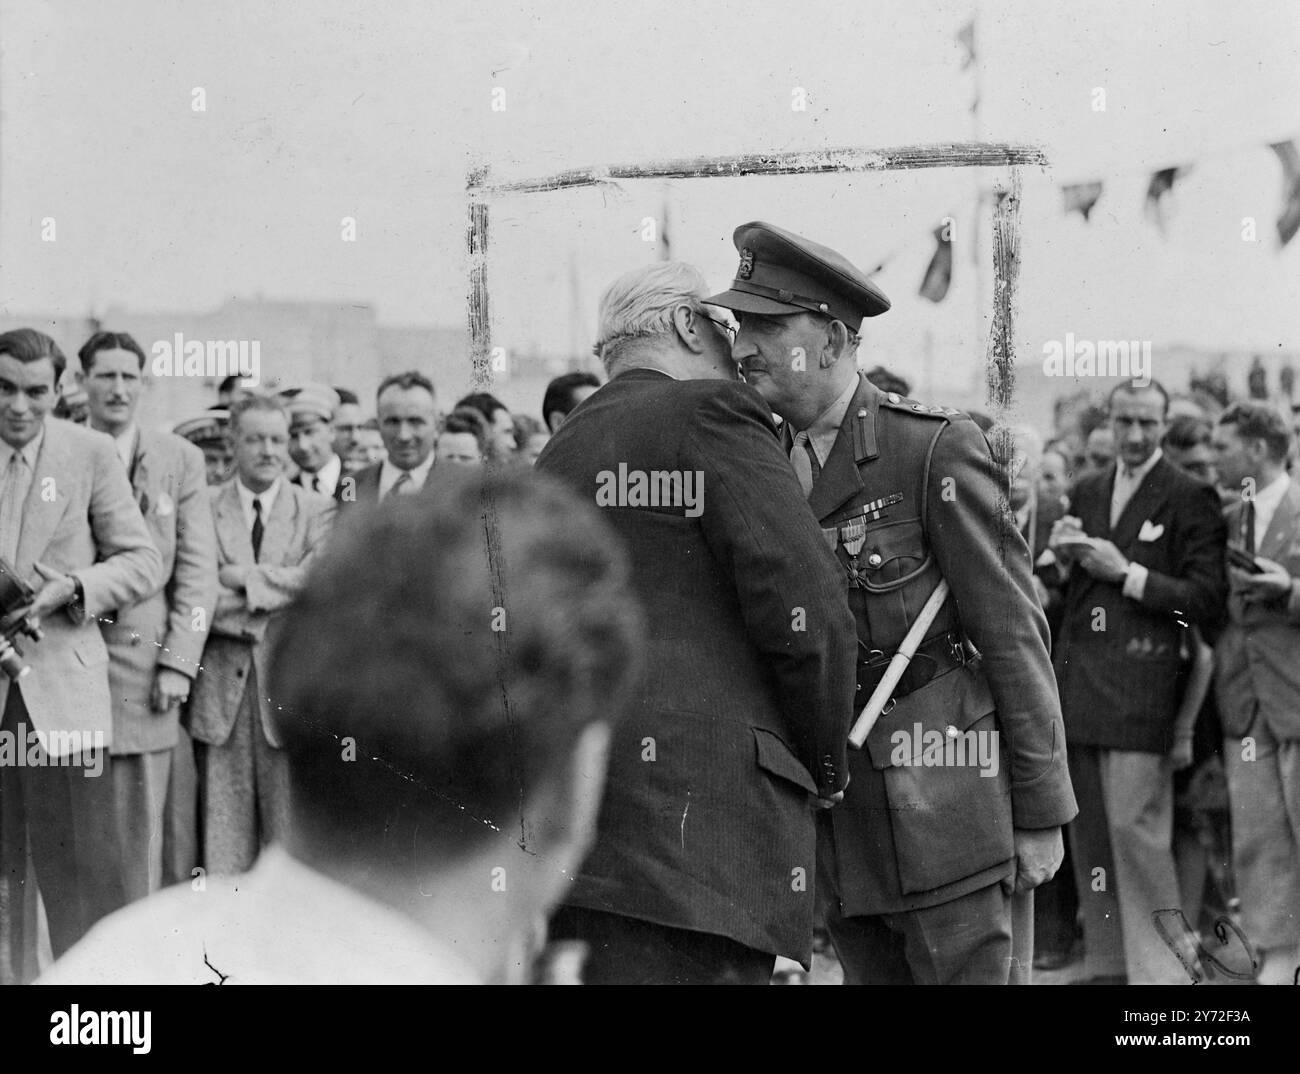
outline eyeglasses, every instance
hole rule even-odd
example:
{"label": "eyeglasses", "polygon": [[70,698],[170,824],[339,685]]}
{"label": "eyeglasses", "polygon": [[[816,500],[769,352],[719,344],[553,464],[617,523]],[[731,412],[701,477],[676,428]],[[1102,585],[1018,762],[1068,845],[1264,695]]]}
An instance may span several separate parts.
{"label": "eyeglasses", "polygon": [[699,314],[720,328],[730,343],[734,344],[738,331],[738,327],[734,324],[718,320],[704,313]]}

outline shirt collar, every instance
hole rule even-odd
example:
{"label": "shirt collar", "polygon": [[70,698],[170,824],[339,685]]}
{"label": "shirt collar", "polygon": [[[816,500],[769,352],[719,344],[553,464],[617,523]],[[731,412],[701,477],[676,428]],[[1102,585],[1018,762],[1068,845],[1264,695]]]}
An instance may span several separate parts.
{"label": "shirt collar", "polygon": [[859,386],[859,378],[856,374],[849,382],[845,389],[809,426],[807,430],[820,464],[825,463],[833,447],[846,413]]}
{"label": "shirt collar", "polygon": [[1122,460],[1117,461],[1118,475],[1121,480],[1128,480],[1136,484],[1140,483],[1155,466],[1163,456],[1162,449],[1158,446],[1148,460],[1134,470],[1132,477],[1124,478],[1126,468]]}
{"label": "shirt collar", "polygon": [[435,453],[431,450],[424,462],[409,471],[405,471],[393,465],[388,459],[384,459],[381,465],[379,488],[379,494],[381,498],[394,486],[403,473],[409,473],[413,490],[417,491],[422,488],[435,460]]}
{"label": "shirt collar", "polygon": [[1290,483],[1290,476],[1285,471],[1262,489],[1257,490],[1255,495],[1256,513],[1267,513],[1271,516],[1284,496]]}
{"label": "shirt collar", "polygon": [[255,493],[246,487],[236,474],[235,482],[240,501],[245,514],[251,520],[254,516],[253,499],[261,500],[261,512],[264,523],[268,519],[282,482],[282,478],[277,478],[269,488],[260,493]]}
{"label": "shirt collar", "polygon": [[312,478],[316,478],[320,486],[320,493],[326,495],[333,495],[341,475],[342,459],[336,454],[332,454],[323,466],[315,474],[310,474],[304,471],[301,478],[303,487],[310,488]]}
{"label": "shirt collar", "polygon": [[138,434],[137,427],[133,421],[125,427],[120,433],[113,437],[116,451],[119,458],[127,469],[130,469],[132,458],[136,448]]}
{"label": "shirt collar", "polygon": [[[21,454],[30,469],[34,470],[43,442],[45,430],[43,421],[37,435],[20,449]],[[7,468],[11,459],[16,452],[12,446],[0,439],[0,468]]]}

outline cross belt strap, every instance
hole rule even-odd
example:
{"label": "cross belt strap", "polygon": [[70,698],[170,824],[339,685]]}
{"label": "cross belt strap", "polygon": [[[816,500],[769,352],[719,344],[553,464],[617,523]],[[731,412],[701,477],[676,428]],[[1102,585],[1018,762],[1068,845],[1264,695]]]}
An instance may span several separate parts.
{"label": "cross belt strap", "polygon": [[[938,676],[959,667],[972,663],[977,653],[972,643],[959,631],[949,631],[924,640],[919,646],[893,693],[892,697],[897,700],[919,689]],[[857,666],[858,704],[864,704],[883,678],[895,653],[869,649],[859,641],[859,661]]]}

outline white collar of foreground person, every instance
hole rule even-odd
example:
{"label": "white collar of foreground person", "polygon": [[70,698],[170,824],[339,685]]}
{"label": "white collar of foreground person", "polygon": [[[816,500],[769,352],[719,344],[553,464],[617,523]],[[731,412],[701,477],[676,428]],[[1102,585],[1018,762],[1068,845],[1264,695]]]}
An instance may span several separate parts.
{"label": "white collar of foreground person", "polygon": [[38,980],[43,984],[475,984],[490,980],[524,980],[531,955],[531,937],[518,939],[516,952],[502,959],[505,938],[490,927],[502,923],[483,911],[497,895],[465,897],[466,887],[454,876],[433,891],[410,891],[425,920],[439,922],[440,936],[411,916],[303,863],[277,844],[264,851],[251,871],[238,877],[204,877],[204,890],[195,890],[196,881],[178,884],[105,918]]}

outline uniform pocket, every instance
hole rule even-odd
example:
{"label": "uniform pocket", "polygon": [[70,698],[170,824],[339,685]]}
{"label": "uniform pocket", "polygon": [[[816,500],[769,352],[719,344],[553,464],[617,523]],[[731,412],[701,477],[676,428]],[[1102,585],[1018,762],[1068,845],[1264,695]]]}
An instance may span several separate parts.
{"label": "uniform pocket", "polygon": [[888,591],[904,584],[928,566],[932,558],[926,545],[920,518],[879,524],[867,528],[862,547],[857,556],[861,580],[868,590],[878,592]]}
{"label": "uniform pocket", "polygon": [[984,677],[958,667],[902,699],[876,723],[866,744],[874,768],[882,771],[902,891],[906,894],[927,891],[958,881],[1009,859],[1014,853],[1009,777],[991,695]]}

